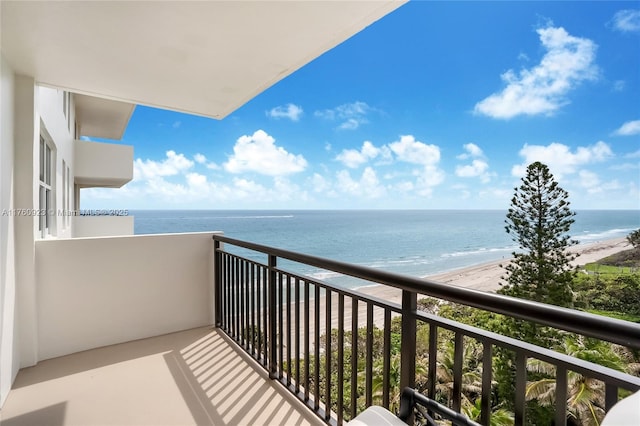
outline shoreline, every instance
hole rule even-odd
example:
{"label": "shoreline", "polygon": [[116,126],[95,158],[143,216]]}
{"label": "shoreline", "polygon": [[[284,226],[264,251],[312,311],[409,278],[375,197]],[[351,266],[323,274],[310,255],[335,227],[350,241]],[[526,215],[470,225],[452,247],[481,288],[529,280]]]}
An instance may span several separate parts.
{"label": "shoreline", "polygon": [[[457,269],[420,278],[441,284],[457,286],[485,292],[493,292],[500,288],[501,278],[505,271],[501,265],[510,262],[509,258]],[[574,246],[571,251],[579,255],[573,264],[579,266],[590,263],[632,247],[624,237]],[[353,289],[358,293],[392,303],[401,304],[402,290],[397,288],[380,284],[373,284]],[[322,335],[326,329],[327,299],[323,294],[317,302],[318,311],[320,321],[318,330]],[[336,326],[339,321],[338,314],[338,297],[331,297],[330,315],[332,327]],[[367,320],[366,305],[363,303],[358,305],[358,323],[360,327],[366,326]],[[384,312],[380,309],[375,309],[373,313],[373,324],[378,327],[383,327],[384,321]],[[350,324],[352,319],[351,301],[347,300],[345,303],[344,320],[346,324]],[[309,331],[310,338],[314,342],[315,331],[312,327]],[[310,309],[311,317],[313,318],[316,304],[312,303]],[[418,294],[418,298],[426,297]]]}
{"label": "shoreline", "polygon": [[[502,266],[512,259],[506,258],[498,260],[421,277],[425,280],[487,292],[493,292],[500,288],[501,277],[506,272]],[[632,247],[624,236],[592,243],[580,244],[572,247],[571,252],[579,255],[571,264],[581,266],[590,263]],[[393,302],[399,303],[401,299],[401,290],[394,288],[376,284],[355,289],[359,292]]]}
{"label": "shoreline", "polygon": [[[494,291],[500,288],[499,283],[505,271],[500,265],[509,263],[512,258],[506,258],[498,261],[494,261],[423,277],[422,278],[447,284],[484,291]],[[571,264],[575,266],[582,266],[627,249],[632,248],[624,236],[617,238],[590,243],[577,245],[571,248],[571,252],[579,255]]]}

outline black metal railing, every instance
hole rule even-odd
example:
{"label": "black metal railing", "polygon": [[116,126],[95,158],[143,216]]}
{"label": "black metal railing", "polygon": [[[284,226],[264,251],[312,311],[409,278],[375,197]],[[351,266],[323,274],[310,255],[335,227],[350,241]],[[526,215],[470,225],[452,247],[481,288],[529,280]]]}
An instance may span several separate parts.
{"label": "black metal railing", "polygon": [[[463,396],[464,350],[472,339],[481,347],[480,424],[490,424],[493,377],[492,359],[495,350],[513,352],[515,384],[514,424],[525,424],[527,360],[535,359],[555,366],[555,425],[567,424],[567,374],[578,373],[605,384],[604,412],[608,411],[618,400],[620,388],[630,391],[640,390],[640,378],[515,339],[417,310],[418,295],[425,295],[605,341],[636,350],[640,348],[640,325],[559,307],[444,284],[370,268],[293,252],[215,235],[215,323],[267,370],[271,378],[279,381],[328,424],[341,424],[374,403],[389,407],[399,402],[400,389],[416,386],[416,369],[426,370],[426,397],[436,399],[438,339],[450,339],[453,345],[453,366],[449,405],[454,412],[461,412]],[[401,304],[394,303],[334,285],[279,267],[279,260],[285,260],[396,288],[401,294]],[[419,350],[427,352],[426,365],[416,364],[416,334],[418,325],[428,324],[428,346]],[[264,254],[265,261],[253,260],[224,250],[222,243]]]}

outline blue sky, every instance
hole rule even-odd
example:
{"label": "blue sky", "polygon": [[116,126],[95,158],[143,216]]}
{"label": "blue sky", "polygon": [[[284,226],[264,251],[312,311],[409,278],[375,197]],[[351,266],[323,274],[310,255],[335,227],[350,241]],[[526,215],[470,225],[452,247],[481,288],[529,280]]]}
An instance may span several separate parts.
{"label": "blue sky", "polygon": [[134,179],[121,189],[83,189],[81,208],[170,209],[309,209],[376,208],[445,209],[506,209],[527,165],[535,160],[547,164],[562,187],[569,192],[573,209],[640,209],[640,2],[413,2],[405,5],[257,96],[222,121],[137,106],[121,143],[135,146]]}

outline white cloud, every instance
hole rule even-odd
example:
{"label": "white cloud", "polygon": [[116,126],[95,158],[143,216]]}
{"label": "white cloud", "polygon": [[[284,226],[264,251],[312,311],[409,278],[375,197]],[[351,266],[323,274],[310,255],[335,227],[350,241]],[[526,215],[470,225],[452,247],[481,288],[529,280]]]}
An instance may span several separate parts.
{"label": "white cloud", "polygon": [[481,175],[483,182],[488,182],[490,179],[488,172],[489,167],[488,163],[483,160],[478,159],[474,159],[471,164],[461,166],[457,166],[455,172],[458,177],[477,177]]}
{"label": "white cloud", "polygon": [[640,120],[629,121],[624,123],[621,127],[614,132],[614,134],[619,135],[627,136],[640,134]]}
{"label": "white cloud", "polygon": [[626,86],[626,82],[623,80],[616,80],[613,84],[613,90],[616,92],[623,92]]}
{"label": "white cloud", "polygon": [[177,154],[173,151],[168,151],[163,161],[135,160],[136,179],[116,191],[112,190],[101,192],[82,192],[90,200],[127,200],[128,207],[132,204],[137,208],[146,208],[158,206],[200,206],[212,203],[259,204],[272,205],[273,201],[291,201],[304,204],[309,197],[304,189],[282,176],[274,176],[273,181],[255,181],[247,178],[219,179],[212,181],[204,174],[191,171],[194,162],[186,159],[183,154]]}
{"label": "white cloud", "polygon": [[176,175],[189,169],[194,166],[194,162],[188,159],[182,154],[177,154],[172,150],[166,151],[166,158],[160,162],[148,159],[144,161],[138,158],[134,162],[134,179],[145,179],[150,180],[162,176],[171,176]]}
{"label": "white cloud", "polygon": [[176,129],[181,127],[182,124],[181,121],[174,121],[176,122],[172,123],[172,128]]}
{"label": "white cloud", "polygon": [[277,106],[266,112],[266,116],[276,119],[285,118],[289,119],[293,121],[299,121],[303,113],[303,109],[301,107],[291,103],[283,106]]}
{"label": "white cloud", "polygon": [[570,102],[565,95],[583,80],[594,80],[597,76],[597,68],[594,63],[597,46],[591,40],[572,36],[562,28],[547,27],[537,30],[542,44],[547,51],[539,64],[531,69],[524,69],[517,73],[512,70],[505,72],[501,77],[507,86],[500,92],[492,94],[475,105],[474,112],[494,118],[507,119],[520,115],[552,114],[562,106]]}
{"label": "white cloud", "polygon": [[456,158],[463,160],[468,158],[472,158],[483,157],[484,155],[482,149],[477,146],[476,144],[472,143],[468,143],[464,145],[463,146],[463,147],[466,152],[457,156]]}
{"label": "white cloud", "polygon": [[206,176],[203,175],[198,173],[188,173],[186,176],[186,180],[189,186],[201,187],[201,188],[207,184],[207,180]]}
{"label": "white cloud", "polygon": [[422,196],[432,196],[433,188],[441,184],[444,180],[444,174],[441,170],[436,167],[432,165],[427,165],[424,169],[420,171],[416,171],[417,179],[416,178],[415,188],[418,194]]}
{"label": "white cloud", "polygon": [[242,178],[233,178],[233,187],[234,193],[237,198],[243,199],[256,196],[259,197],[266,192],[266,188],[263,186],[251,180],[246,179]]}
{"label": "white cloud", "polygon": [[581,166],[601,162],[614,156],[610,148],[605,142],[599,141],[595,145],[586,147],[578,147],[573,153],[567,145],[556,143],[552,143],[547,146],[533,145],[526,145],[520,150],[519,155],[524,158],[524,163],[512,167],[512,174],[517,177],[525,176],[528,165],[536,161],[540,161],[548,166],[555,177],[559,179],[566,175],[572,174],[576,173]]}
{"label": "white cloud", "polygon": [[365,198],[378,198],[385,195],[386,191],[385,187],[381,185],[374,170],[370,167],[366,167],[359,180],[354,180],[346,169],[337,173],[337,185],[339,190],[348,194],[354,195]]}
{"label": "white cloud", "polygon": [[340,129],[345,130],[353,130],[357,129],[360,125],[366,123],[366,120],[358,118],[359,119],[353,118],[349,118],[337,127]]}
{"label": "white cloud", "polygon": [[484,158],[484,154],[481,148],[471,142],[462,146],[467,152],[457,156],[458,159],[465,160],[470,158],[473,159],[471,163],[466,165],[460,165],[456,167],[455,172],[456,176],[465,178],[474,177],[479,177],[483,183],[488,183],[491,179],[492,174],[489,171],[489,164]]}
{"label": "white cloud", "polygon": [[346,149],[336,156],[335,160],[339,161],[349,168],[356,168],[365,163],[379,156],[381,156],[387,160],[390,156],[389,150],[385,145],[380,148],[376,147],[369,141],[365,141],[360,150],[352,149]]}
{"label": "white cloud", "polygon": [[585,170],[581,170],[578,174],[580,186],[586,189],[589,193],[593,193],[601,191],[599,188],[600,182],[598,175],[592,172]]}
{"label": "white cloud", "polygon": [[306,168],[307,162],[302,155],[295,155],[288,152],[283,148],[275,145],[275,139],[262,130],[258,130],[252,135],[246,135],[239,137],[234,147],[234,153],[224,165],[225,170],[232,173],[238,173],[249,171],[271,176],[276,176],[285,175],[302,171]]}
{"label": "white cloud", "polygon": [[314,192],[322,193],[325,192],[330,189],[330,183],[321,175],[317,173],[314,173],[310,180],[311,181],[311,185]]}
{"label": "white cloud", "polygon": [[414,182],[403,181],[399,185],[403,188],[413,188],[419,196],[431,196],[434,187],[440,184],[444,181],[444,173],[438,167],[440,159],[440,150],[438,146],[430,144],[429,145],[417,140],[411,135],[403,135],[399,140],[388,145],[389,149],[395,154],[397,159],[401,161],[422,166],[421,168],[413,171],[415,178]]}
{"label": "white cloud", "polygon": [[374,109],[364,102],[360,101],[341,105],[335,108],[317,111],[313,114],[317,117],[333,121],[342,121],[337,128],[344,130],[352,130],[357,129],[360,125],[368,123],[366,116],[371,112],[376,111]]}
{"label": "white cloud", "polygon": [[615,29],[624,32],[636,32],[640,31],[640,10],[634,10],[628,9],[618,11],[614,16],[612,20]]}
{"label": "white cloud", "polygon": [[220,166],[215,163],[211,162],[210,163],[206,162],[208,161],[206,157],[202,154],[198,153],[196,153],[193,158],[196,163],[204,165],[209,169],[214,170],[219,170]]}
{"label": "white cloud", "polygon": [[407,193],[413,191],[414,187],[415,187],[413,182],[407,181],[403,181],[398,183],[393,186],[395,190],[403,193]]}
{"label": "white cloud", "polygon": [[273,199],[276,199],[280,201],[287,201],[294,200],[298,202],[307,200],[308,198],[307,192],[298,185],[291,181],[287,178],[282,176],[274,177],[272,192],[274,192]]}
{"label": "white cloud", "polygon": [[415,140],[414,136],[410,135],[401,136],[400,140],[389,144],[389,147],[399,160],[415,164],[430,166],[438,164],[440,160],[440,150],[438,146],[432,144],[428,145],[420,141]]}

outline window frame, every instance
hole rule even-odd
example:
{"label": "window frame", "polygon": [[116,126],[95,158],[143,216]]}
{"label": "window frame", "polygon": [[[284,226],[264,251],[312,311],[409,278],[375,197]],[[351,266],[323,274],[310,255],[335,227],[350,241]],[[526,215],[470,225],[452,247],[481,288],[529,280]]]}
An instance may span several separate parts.
{"label": "window frame", "polygon": [[41,238],[45,238],[53,233],[51,231],[54,225],[53,220],[53,213],[55,209],[54,180],[55,182],[55,151],[53,143],[42,131],[39,136],[39,168],[38,197],[39,203],[37,211],[38,215],[38,230]]}

